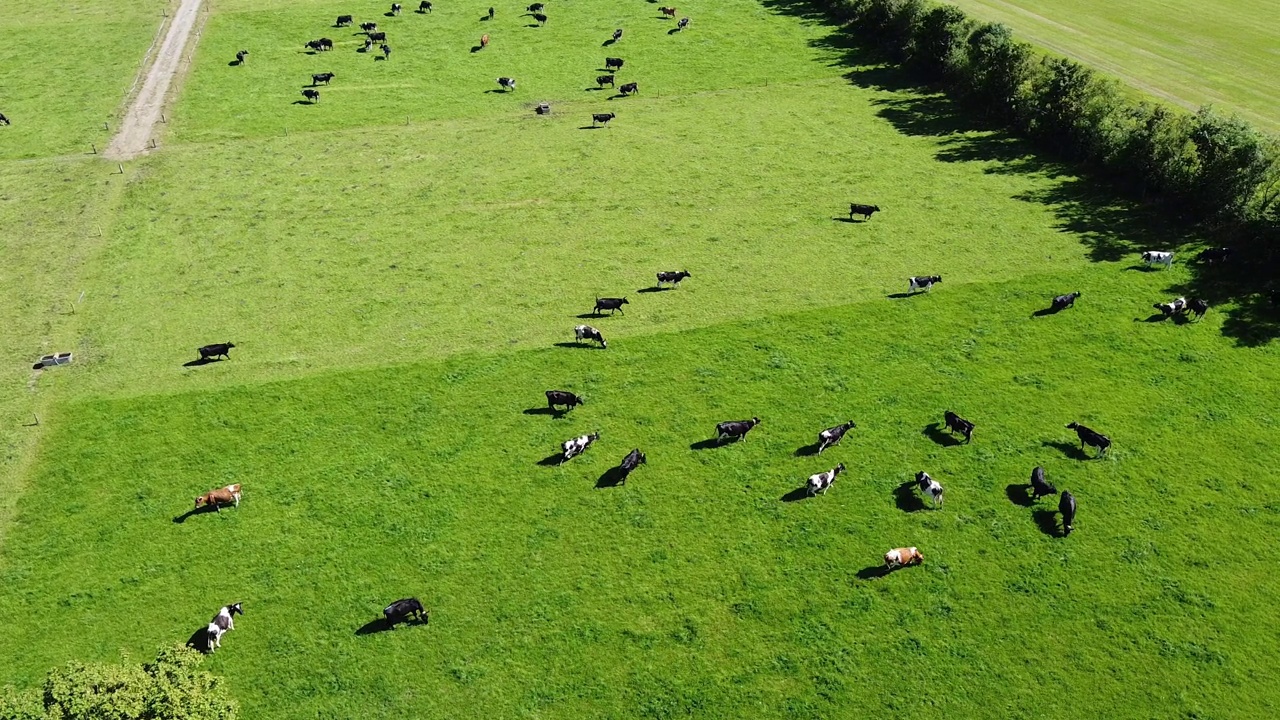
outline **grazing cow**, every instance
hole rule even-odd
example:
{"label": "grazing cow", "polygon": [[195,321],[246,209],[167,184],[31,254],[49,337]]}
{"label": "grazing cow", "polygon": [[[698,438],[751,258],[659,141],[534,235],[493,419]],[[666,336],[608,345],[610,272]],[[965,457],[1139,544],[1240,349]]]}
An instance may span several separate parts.
{"label": "grazing cow", "polygon": [[691,277],[690,272],[681,270],[683,271],[665,271],[657,273],[657,285],[660,286],[665,283],[670,283],[673,287],[677,287],[681,280],[685,278]]}
{"label": "grazing cow", "polygon": [[1072,421],[1066,428],[1075,430],[1081,442],[1082,451],[1087,446],[1097,448],[1099,456],[1105,455],[1112,443],[1108,437],[1089,428]]}
{"label": "grazing cow", "polygon": [[541,11],[545,8],[544,3],[534,3],[527,7],[527,12],[532,13],[536,13]]}
{"label": "grazing cow", "polygon": [[909,292],[914,293],[922,290],[929,291],[933,285],[942,282],[942,276],[914,276],[909,278]]}
{"label": "grazing cow", "polygon": [[354,21],[352,15],[339,15],[335,23],[335,27],[344,27],[352,25]]}
{"label": "grazing cow", "polygon": [[402,7],[401,3],[393,3],[391,6],[391,13],[394,15],[398,15],[402,12]]}
{"label": "grazing cow", "polygon": [[678,9],[674,7],[660,7],[660,12],[666,17],[670,18],[674,18]]}
{"label": "grazing cow", "polygon": [[1073,307],[1075,300],[1081,296],[1081,292],[1077,291],[1064,295],[1055,296],[1052,300],[1051,306],[1052,310],[1056,312],[1066,308]]}
{"label": "grazing cow", "polygon": [[368,38],[367,38],[369,42],[377,42],[381,43],[386,41],[386,32],[377,31],[368,33]]}
{"label": "grazing cow", "polygon": [[884,558],[886,569],[893,570],[906,565],[917,564],[922,563],[924,559],[922,555],[915,546],[907,548],[895,548],[885,553]]}
{"label": "grazing cow", "polygon": [[432,3],[428,0],[422,0],[419,6],[418,11],[420,13],[427,13],[431,12],[433,8]]}
{"label": "grazing cow", "polygon": [[825,495],[826,490],[833,484],[839,474],[845,470],[844,463],[839,463],[837,466],[828,471],[810,476],[807,481],[807,492],[810,498],[820,493]]}
{"label": "grazing cow", "polygon": [[331,79],[335,77],[335,74],[331,72],[325,72],[327,73],[313,74],[312,79],[312,85],[314,86],[323,83],[327,85],[330,83]]}
{"label": "grazing cow", "polygon": [[7,126],[11,124],[9,119],[2,113],[0,113],[0,124]]}
{"label": "grazing cow", "polygon": [[647,464],[646,456],[637,448],[631,451],[622,461],[619,466],[620,476],[619,484],[625,484],[629,474],[637,468],[641,464]]}
{"label": "grazing cow", "polygon": [[828,428],[822,431],[818,435],[818,454],[820,454],[826,449],[832,446],[839,444],[845,434],[851,429],[857,428],[855,422],[851,420],[843,424]]}
{"label": "grazing cow", "polygon": [[1195,315],[1196,319],[1201,318],[1207,311],[1209,307],[1208,304],[1205,300],[1198,298],[1193,298],[1188,302],[1187,307],[1190,312]]}
{"label": "grazing cow", "polygon": [[234,629],[233,617],[237,614],[243,615],[242,603],[236,603],[222,607],[209,624],[206,631],[208,648],[211,653],[220,646],[220,638],[228,631]]}
{"label": "grazing cow", "polygon": [[1160,310],[1165,317],[1180,315],[1186,311],[1187,307],[1187,302],[1185,297],[1179,297],[1167,303],[1157,303],[1153,305],[1154,309]]}
{"label": "grazing cow", "polygon": [[965,442],[970,443],[975,426],[973,423],[960,417],[950,410],[944,412],[944,421],[948,431],[954,433],[959,433],[965,436]]}
{"label": "grazing cow", "polygon": [[516,85],[516,81],[514,78],[506,77],[499,77],[496,81],[504,91],[511,91],[515,89]]}
{"label": "grazing cow", "polygon": [[361,30],[367,33],[376,31],[378,26],[376,22],[365,22],[360,24]]}
{"label": "grazing cow", "polygon": [[1170,267],[1174,257],[1174,252],[1152,251],[1146,251],[1141,254],[1141,261],[1148,266],[1159,264],[1164,265],[1166,269]]}
{"label": "grazing cow", "polygon": [[554,412],[557,406],[565,406],[565,410],[567,411],[578,405],[584,404],[582,399],[571,392],[556,390],[547,390],[545,393],[549,408]]}
{"label": "grazing cow", "polygon": [[1072,530],[1076,513],[1076,502],[1074,497],[1068,490],[1063,490],[1059,503],[1059,511],[1062,515],[1063,531],[1064,537],[1069,535]]}
{"label": "grazing cow", "polygon": [[622,311],[622,305],[629,304],[628,300],[625,298],[597,298],[593,313],[600,314],[602,310],[609,310],[611,315],[615,310],[620,311],[625,315],[625,311]]}
{"label": "grazing cow", "polygon": [[942,505],[944,500],[944,488],[926,472],[921,471],[916,474],[915,478],[917,487],[922,495],[931,498],[934,507],[938,507]]}
{"label": "grazing cow", "polygon": [[314,40],[306,43],[305,47],[313,51],[324,51],[324,45],[322,40]]}
{"label": "grazing cow", "polygon": [[388,625],[392,628],[399,622],[406,622],[411,619],[424,624],[429,623],[429,614],[417,598],[406,598],[395,601],[383,609],[384,617]]}
{"label": "grazing cow", "polygon": [[215,511],[220,512],[221,504],[233,504],[237,509],[241,496],[241,485],[237,483],[218,489],[212,490],[195,498],[194,508],[199,509],[202,505],[214,507]]}
{"label": "grazing cow", "polygon": [[575,334],[576,340],[580,342],[584,340],[592,340],[600,343],[601,348],[607,348],[607,343],[603,338],[599,330],[593,327],[586,325],[579,325],[575,327]]}
{"label": "grazing cow", "polygon": [[246,50],[241,50],[236,53],[237,65],[244,65],[245,59],[250,52]]}
{"label": "grazing cow", "polygon": [[363,48],[362,47],[361,52],[368,52],[371,48],[373,44],[372,39],[366,38]]}
{"label": "grazing cow", "polygon": [[392,49],[389,45],[385,44],[381,44],[380,48],[384,56],[384,60],[389,59]]}
{"label": "grazing cow", "polygon": [[592,445],[599,437],[600,433],[598,429],[596,432],[570,439],[562,443],[562,457],[559,464],[563,463],[582,453]]}
{"label": "grazing cow", "polygon": [[615,30],[612,36],[612,40],[615,42],[621,39],[623,35],[623,29],[620,28]]}
{"label": "grazing cow", "polygon": [[592,127],[595,127],[597,123],[604,124],[607,128],[607,124],[616,116],[611,111],[610,113],[600,114],[593,114],[593,123]]}
{"label": "grazing cow", "polygon": [[1043,496],[1055,494],[1059,491],[1045,479],[1045,472],[1043,467],[1038,466],[1033,469],[1030,480],[1030,490],[1033,501],[1037,500]]}
{"label": "grazing cow", "polygon": [[1197,260],[1207,264],[1212,264],[1218,262],[1224,262],[1229,259],[1233,249],[1227,247],[1205,249],[1197,255]]}
{"label": "grazing cow", "polygon": [[606,70],[620,70],[624,64],[624,60],[620,58],[606,57],[605,64]]}
{"label": "grazing cow", "polygon": [[545,25],[548,19],[546,15],[541,13],[534,13],[533,16],[534,20],[540,24],[538,25]]}
{"label": "grazing cow", "polygon": [[302,94],[307,101],[313,104],[318,102],[321,93],[317,90],[311,89],[303,89]]}
{"label": "grazing cow", "polygon": [[615,77],[612,73],[608,75],[601,75],[597,77],[596,81],[599,87],[603,87],[606,83],[612,87],[615,82]]}
{"label": "grazing cow", "polygon": [[760,420],[757,416],[749,420],[720,422],[716,426],[717,440],[733,439],[737,440],[745,438],[748,432],[758,425]]}
{"label": "grazing cow", "polygon": [[229,349],[236,347],[233,343],[228,342],[208,345],[198,348],[199,359],[203,361],[208,359],[221,357],[229,360]]}
{"label": "grazing cow", "polygon": [[873,205],[851,203],[849,212],[850,220],[852,220],[855,214],[864,216],[864,220],[869,220],[873,213],[880,211],[880,207]]}
{"label": "grazing cow", "polygon": [[621,95],[626,96],[634,93],[638,93],[638,83],[634,82],[626,83],[619,87],[619,91]]}
{"label": "grazing cow", "polygon": [[489,43],[490,39],[488,34],[483,34],[480,40],[480,45],[482,49],[487,47]]}
{"label": "grazing cow", "polygon": [[687,27],[689,23],[689,17],[684,17],[679,20],[677,24],[677,30],[681,30],[681,31]]}

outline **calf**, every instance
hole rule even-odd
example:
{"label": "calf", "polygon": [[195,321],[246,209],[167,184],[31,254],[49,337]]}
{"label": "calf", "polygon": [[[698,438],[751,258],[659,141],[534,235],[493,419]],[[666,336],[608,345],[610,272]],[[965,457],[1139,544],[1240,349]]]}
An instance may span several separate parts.
{"label": "calf", "polygon": [[961,434],[965,436],[965,444],[970,442],[975,427],[973,423],[962,418],[949,410],[944,412],[944,422],[949,432]]}
{"label": "calf", "polygon": [[388,625],[392,628],[399,622],[406,622],[411,619],[424,624],[429,623],[429,614],[417,598],[406,598],[395,601],[383,609],[384,617]]}
{"label": "calf", "polygon": [[433,8],[432,3],[428,0],[422,0],[419,6],[418,11],[420,13],[427,13],[431,12]]}
{"label": "calf", "polygon": [[607,344],[598,329],[587,325],[579,325],[575,327],[575,336],[577,341],[590,340],[599,342],[602,349],[607,348]]}
{"label": "calf", "polygon": [[392,3],[390,12],[394,15],[398,15],[402,12],[402,7],[401,3]]}
{"label": "calf", "polygon": [[1080,297],[1081,293],[1077,291],[1064,295],[1055,296],[1052,300],[1051,309],[1056,312],[1073,306],[1076,299]]}
{"label": "calf", "polygon": [[660,11],[665,17],[674,18],[678,9],[674,7],[659,7]]}
{"label": "calf", "polygon": [[303,89],[302,94],[306,100],[313,104],[318,102],[321,93],[317,90],[311,89]]}
{"label": "calf", "polygon": [[549,408],[554,412],[558,406],[564,406],[566,412],[576,406],[584,404],[582,399],[571,392],[556,390],[547,390],[545,393]]}
{"label": "calf", "polygon": [[1187,305],[1187,309],[1198,319],[1202,317],[1207,311],[1209,307],[1207,302],[1205,300],[1198,298],[1192,298]]}
{"label": "calf", "polygon": [[818,454],[820,454],[826,449],[839,443],[848,430],[856,428],[856,424],[852,420],[843,424],[828,428],[822,431],[818,435]]}
{"label": "calf", "polygon": [[679,20],[677,24],[677,30],[682,30],[686,28],[689,23],[689,17],[684,17]]}
{"label": "calf", "polygon": [[545,8],[544,3],[534,3],[527,7],[527,12],[532,13],[536,13],[541,11]]}
{"label": "calf", "polygon": [[386,32],[375,31],[377,32],[371,32],[367,34],[367,38],[369,42],[377,42],[381,43],[386,41]]}
{"label": "calf", "polygon": [[335,77],[335,74],[331,72],[325,72],[327,73],[313,74],[312,79],[312,85],[314,86],[323,83],[327,85],[330,83],[331,79]]}
{"label": "calf", "polygon": [[629,301],[625,297],[621,298],[597,298],[595,304],[593,312],[600,315],[602,310],[609,310],[611,315],[616,310],[625,313],[622,309],[622,305],[629,304]]}
{"label": "calf", "polygon": [[851,221],[855,214],[864,216],[864,220],[869,220],[873,213],[880,211],[880,207],[873,205],[851,203],[849,214]]}
{"label": "calf", "polygon": [[607,128],[607,124],[616,116],[611,111],[610,113],[600,114],[593,114],[593,123],[592,127],[595,127],[597,123],[604,124]]}
{"label": "calf", "polygon": [[620,58],[607,57],[605,61],[605,66],[606,70],[620,70],[624,64],[624,60]]}
{"label": "calf", "polygon": [[620,479],[618,484],[625,484],[629,474],[637,468],[641,464],[647,464],[646,456],[637,448],[631,451],[622,461],[619,466]]}
{"label": "calf", "polygon": [[1155,303],[1152,308],[1159,310],[1166,318],[1174,315],[1180,315],[1186,311],[1187,307],[1187,302],[1185,297],[1179,297],[1167,303]]}
{"label": "calf", "polygon": [[1111,445],[1110,439],[1106,436],[1080,424],[1073,422],[1066,425],[1066,428],[1075,430],[1081,442],[1082,451],[1087,446],[1097,448],[1099,456],[1105,455]]}
{"label": "calf", "polygon": [[198,510],[202,505],[214,507],[215,511],[220,512],[220,505],[229,503],[237,507],[241,498],[241,484],[237,483],[213,490],[196,497],[194,507]]}
{"label": "calf", "polygon": [[506,77],[500,77],[495,81],[503,88],[504,92],[514,90],[516,86],[516,81],[514,78]]}
{"label": "calf", "polygon": [[619,87],[619,91],[621,95],[626,96],[634,93],[638,93],[638,83],[634,82],[626,83]]}
{"label": "calf", "polygon": [[1059,511],[1062,515],[1063,531],[1064,537],[1069,535],[1072,530],[1076,513],[1076,502],[1074,496],[1068,491],[1064,490],[1061,495],[1059,503]]}
{"label": "calf", "polygon": [[839,463],[837,466],[828,471],[810,476],[807,481],[807,492],[810,498],[820,493],[825,495],[826,490],[833,484],[839,474],[845,470],[844,463]]}
{"label": "calf", "polygon": [[721,440],[729,439],[738,440],[744,438],[761,421],[757,416],[749,420],[722,422],[716,425],[717,440]]}
{"label": "calf", "polygon": [[335,27],[344,27],[349,26],[353,24],[353,15],[339,15],[335,23]]}
{"label": "calf", "polygon": [[596,432],[570,439],[562,443],[562,455],[559,465],[582,453],[592,445],[598,438],[600,434],[598,430]]}
{"label": "calf", "polygon": [[886,569],[893,570],[906,565],[917,564],[922,563],[924,559],[922,555],[915,546],[907,548],[895,548],[885,553],[884,558]]}
{"label": "calf", "polygon": [[1218,248],[1212,248],[1201,251],[1197,256],[1197,260],[1203,263],[1210,264],[1218,262],[1224,262],[1229,259],[1233,249],[1227,247],[1222,247]]}
{"label": "calf", "polygon": [[548,19],[546,15],[541,13],[534,13],[533,16],[534,20],[540,24],[538,25],[545,25]]}
{"label": "calf", "polygon": [[1037,501],[1041,497],[1054,494],[1058,492],[1054,486],[1046,481],[1043,467],[1038,466],[1033,469],[1030,480],[1030,491],[1033,501]]}
{"label": "calf", "polygon": [[237,614],[243,614],[241,603],[236,603],[222,607],[209,624],[207,628],[207,643],[210,653],[220,646],[220,638],[228,631],[234,629],[233,617]]}
{"label": "calf", "polygon": [[933,285],[942,282],[942,276],[914,276],[909,278],[909,293],[915,293],[921,291],[929,291]]}
{"label": "calf", "polygon": [[685,278],[692,277],[688,271],[665,271],[657,273],[657,283],[659,287],[664,283],[668,283],[675,287]]}
{"label": "calf", "polygon": [[612,36],[612,40],[615,42],[621,39],[623,35],[623,30],[620,28],[615,30]]}
{"label": "calf", "polygon": [[237,65],[244,65],[245,59],[250,52],[246,50],[241,50],[236,53]]}
{"label": "calf", "polygon": [[377,22],[365,22],[360,24],[361,30],[367,33],[369,33],[377,30]]}
{"label": "calf", "polygon": [[938,507],[943,504],[944,496],[944,490],[942,486],[924,471],[919,471],[915,477],[917,487],[922,495],[931,498],[934,507]]}
{"label": "calf", "polygon": [[1166,269],[1170,267],[1174,257],[1174,252],[1152,251],[1146,251],[1141,254],[1141,261],[1148,266],[1159,264],[1164,265]]}
{"label": "calf", "polygon": [[232,343],[228,342],[208,345],[198,348],[199,359],[202,361],[219,358],[225,358],[229,360],[229,350],[237,346]]}
{"label": "calf", "polygon": [[597,77],[596,81],[599,87],[601,88],[606,84],[610,85],[611,87],[614,86],[615,80],[615,76],[611,74],[607,75],[601,75]]}

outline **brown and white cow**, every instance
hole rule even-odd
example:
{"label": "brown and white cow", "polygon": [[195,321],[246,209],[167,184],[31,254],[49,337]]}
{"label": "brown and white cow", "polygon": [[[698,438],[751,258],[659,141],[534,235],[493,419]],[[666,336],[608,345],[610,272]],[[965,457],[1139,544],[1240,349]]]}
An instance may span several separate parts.
{"label": "brown and white cow", "polygon": [[197,509],[204,505],[210,506],[214,507],[215,511],[220,511],[220,505],[230,503],[237,507],[241,498],[241,484],[237,483],[218,489],[212,490],[195,498],[195,508]]}
{"label": "brown and white cow", "polygon": [[886,567],[890,570],[896,569],[905,565],[922,563],[924,559],[922,555],[916,547],[907,547],[903,548],[896,548],[887,552],[884,557]]}

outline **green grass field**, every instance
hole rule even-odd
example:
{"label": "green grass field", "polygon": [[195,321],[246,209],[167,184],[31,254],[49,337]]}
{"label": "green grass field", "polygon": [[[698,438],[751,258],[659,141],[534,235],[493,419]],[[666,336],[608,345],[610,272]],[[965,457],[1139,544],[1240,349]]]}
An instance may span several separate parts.
{"label": "green grass field", "polygon": [[[247,718],[372,717],[1270,717],[1280,702],[1269,665],[1277,639],[1275,561],[1280,498],[1268,481],[1280,419],[1268,398],[1279,381],[1276,346],[1243,347],[1224,334],[1228,305],[1196,323],[1143,322],[1188,279],[1188,270],[1138,271],[1134,251],[1176,236],[1185,255],[1196,245],[1135,210],[1099,202],[1082,182],[1000,135],[971,130],[941,99],[895,88],[890,69],[846,66],[824,25],[770,12],[749,0],[680,8],[694,24],[672,36],[652,5],[617,1],[551,9],[547,28],[527,28],[514,7],[480,23],[486,3],[378,19],[396,51],[378,62],[345,44],[326,56],[299,52],[345,9],[338,2],[215,5],[161,152],[116,169],[93,158],[0,162],[0,220],[14,229],[6,253],[5,504],[0,523],[0,684],[31,685],[61,662],[146,657],[157,645],[185,641],[223,603],[243,600],[246,614],[205,666],[227,679]],[[1014,492],[1037,464],[1081,503],[1075,534],[1056,538],[1048,500],[1030,508]],[[412,594],[433,610],[430,626],[364,633],[386,602]],[[920,510],[898,487],[923,468],[948,488],[944,510]],[[590,90],[605,54],[623,56],[640,97]],[[234,481],[245,485],[241,508],[189,515],[192,496]],[[704,448],[716,422],[758,415],[764,422],[740,445]],[[1094,425],[1116,442],[1108,459],[1083,459],[1067,421]],[[920,546],[927,563],[883,578],[869,570],[895,545]],[[931,428],[949,408],[978,423],[973,444],[956,447]],[[803,452],[819,429],[853,418],[860,427],[820,458]],[[536,412],[548,387],[579,391],[588,402],[562,418]],[[547,463],[562,440],[599,428],[601,442],[561,468]],[[825,497],[796,500],[805,478],[842,461],[849,468]],[[624,487],[596,487],[632,446],[649,456]],[[313,71],[339,74],[316,106],[293,104]],[[231,361],[187,368],[201,343],[235,341]],[[627,315],[583,320],[597,295],[628,295]],[[586,321],[605,331],[608,350],[572,347],[572,326]],[[53,349],[76,349],[76,364],[34,374],[29,361]],[[645,293],[658,269],[692,271],[679,290]],[[932,293],[903,299],[908,274],[942,273]],[[1052,294],[1082,290],[1077,308],[1036,318]],[[867,223],[841,221],[850,199],[884,208]],[[580,129],[606,108],[619,115],[607,130]],[[516,93],[492,93],[498,74],[518,77]],[[618,46],[599,47],[617,25],[628,29]],[[252,51],[244,68],[226,65],[241,46]],[[553,102],[551,117],[532,115],[537,100]],[[484,30],[492,46],[468,52]]]}

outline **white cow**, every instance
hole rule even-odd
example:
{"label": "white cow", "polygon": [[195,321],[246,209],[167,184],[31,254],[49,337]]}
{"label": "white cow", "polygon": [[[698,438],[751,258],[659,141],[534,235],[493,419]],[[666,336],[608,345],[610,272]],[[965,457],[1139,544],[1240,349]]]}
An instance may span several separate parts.
{"label": "white cow", "polygon": [[923,495],[931,498],[935,507],[941,506],[943,502],[944,488],[926,472],[922,471],[916,474],[917,487]]}
{"label": "white cow", "polygon": [[599,431],[596,432],[571,439],[562,443],[562,456],[560,464],[582,453],[599,438]]}
{"label": "white cow", "polygon": [[837,476],[846,469],[843,463],[839,463],[836,467],[828,471],[810,476],[807,482],[808,495],[811,497],[819,493],[825,494],[826,490],[833,484]]}

